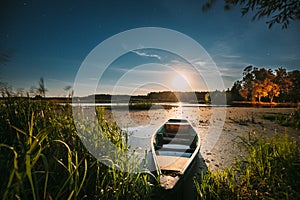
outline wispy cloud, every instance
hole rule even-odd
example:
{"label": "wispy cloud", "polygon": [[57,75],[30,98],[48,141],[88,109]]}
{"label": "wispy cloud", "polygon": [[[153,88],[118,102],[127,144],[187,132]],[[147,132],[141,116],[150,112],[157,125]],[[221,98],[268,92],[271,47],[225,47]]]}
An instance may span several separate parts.
{"label": "wispy cloud", "polygon": [[171,71],[173,70],[169,68],[168,65],[161,65],[153,63],[152,65],[148,64],[136,66],[131,69],[129,69],[118,67],[114,68],[115,71],[119,73],[125,74],[130,74],[134,73],[138,75],[142,74],[145,75],[145,74],[148,76],[162,74],[160,73],[166,72],[166,73]]}
{"label": "wispy cloud", "polygon": [[157,58],[159,60],[161,60],[161,56],[157,55],[158,54],[153,54],[139,51],[135,50],[132,51],[132,52],[140,56],[146,57]]}

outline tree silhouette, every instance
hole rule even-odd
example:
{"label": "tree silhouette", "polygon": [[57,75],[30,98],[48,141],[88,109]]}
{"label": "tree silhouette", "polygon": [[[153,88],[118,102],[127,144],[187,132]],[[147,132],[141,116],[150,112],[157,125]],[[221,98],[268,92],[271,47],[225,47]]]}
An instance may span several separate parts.
{"label": "tree silhouette", "polygon": [[243,78],[241,84],[242,87],[240,91],[241,91],[241,96],[244,97],[245,100],[252,100],[253,88],[253,82],[255,79],[254,72],[252,72],[257,70],[257,68],[252,68],[254,67],[250,65],[245,68],[243,72]]}
{"label": "tree silhouette", "polygon": [[288,73],[288,76],[292,82],[292,86],[293,87],[289,88],[289,94],[291,98],[291,100],[295,102],[299,101],[300,97],[300,72],[299,70],[295,70],[293,71]]}
{"label": "tree silhouette", "polygon": [[293,83],[288,75],[286,71],[287,70],[283,68],[279,68],[275,70],[276,74],[276,76],[274,80],[275,83],[279,86],[280,90],[280,97],[278,98],[284,102],[286,101],[289,95],[289,91],[291,87],[292,89]]}
{"label": "tree silhouette", "polygon": [[[243,16],[249,13],[250,11],[254,13],[252,20],[267,18],[267,24],[270,29],[274,24],[281,24],[282,28],[285,29],[289,26],[290,22],[291,21],[300,19],[300,0],[224,0],[225,4],[224,5],[224,10],[229,10],[233,7],[237,6],[241,6],[241,12]],[[207,0],[207,2],[203,5],[202,10],[205,11],[211,8],[216,1],[217,0]]]}
{"label": "tree silhouette", "polygon": [[249,94],[243,94],[242,96],[241,92],[242,88],[241,83],[241,81],[236,81],[233,85],[230,91],[231,95],[231,100],[243,100],[244,96],[248,97],[246,96]]}

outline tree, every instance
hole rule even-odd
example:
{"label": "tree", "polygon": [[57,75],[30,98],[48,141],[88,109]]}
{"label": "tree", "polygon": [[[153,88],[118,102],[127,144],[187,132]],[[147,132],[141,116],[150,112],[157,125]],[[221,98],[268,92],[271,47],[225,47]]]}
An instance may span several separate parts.
{"label": "tree", "polygon": [[288,75],[286,71],[287,70],[283,68],[279,68],[275,70],[276,74],[276,77],[274,79],[274,83],[275,83],[279,86],[280,90],[280,94],[279,99],[284,102],[289,98],[289,92],[292,88],[293,86],[293,82],[292,82],[290,77],[288,77]]}
{"label": "tree", "polygon": [[293,71],[288,73],[288,76],[292,82],[292,86],[289,90],[288,93],[290,97],[291,95],[291,100],[295,102],[299,102],[300,98],[300,72],[299,70],[295,70]]}
{"label": "tree", "polygon": [[[296,20],[300,19],[300,0],[224,0],[225,3],[224,8],[225,10],[229,10],[233,7],[237,6],[241,6],[241,12],[243,16],[249,13],[249,11],[254,12],[252,20],[258,20],[262,19],[267,18],[267,24],[270,29],[274,24],[281,24],[282,29],[286,29],[289,25],[290,21]],[[202,10],[205,11],[211,8],[216,1],[217,0],[207,0],[207,2],[203,5]]]}
{"label": "tree", "polygon": [[205,95],[205,103],[211,103],[210,93],[208,91]]}
{"label": "tree", "polygon": [[264,84],[269,98],[270,99],[270,103],[272,103],[274,98],[275,97],[279,96],[280,92],[280,87],[278,85],[268,78],[264,80]]}
{"label": "tree", "polygon": [[249,90],[245,89],[240,89],[239,91],[240,95],[245,99],[243,100],[248,100],[248,97],[250,93]]}
{"label": "tree", "polygon": [[244,97],[245,100],[251,100],[252,98],[251,96],[253,92],[253,82],[255,79],[255,77],[253,71],[257,70],[257,68],[252,68],[254,67],[250,65],[245,68],[243,72],[243,78],[241,84],[242,87],[240,91],[241,96]]}
{"label": "tree", "polygon": [[272,103],[275,96],[277,96],[280,94],[280,90],[279,86],[275,83],[269,78],[265,78],[263,81],[257,80],[254,83],[253,81],[253,86],[252,101],[255,101],[255,98],[257,98],[259,103],[260,101],[261,103],[261,98],[264,97],[268,97],[270,101],[270,103]]}
{"label": "tree", "polygon": [[254,79],[254,80],[259,81],[263,81],[267,78],[271,79],[272,81],[275,77],[275,75],[274,75],[272,70],[270,69],[260,68],[261,69],[254,68],[254,70],[252,71]]}
{"label": "tree", "polygon": [[248,66],[244,69],[242,79],[235,82],[231,90],[232,100],[240,100],[234,94],[238,91],[239,95],[245,99],[243,100],[254,101],[258,100],[260,103],[263,97],[268,97],[269,101],[272,103],[277,96],[279,102],[284,102],[287,100],[291,101],[298,102],[300,98],[300,70],[295,70],[287,73],[285,68],[279,68],[275,70],[276,74],[274,74],[273,70],[269,69],[259,68]]}
{"label": "tree", "polygon": [[261,97],[265,97],[268,96],[268,95],[265,83],[260,81],[255,81],[257,82],[253,82],[253,86],[252,95],[251,94],[252,98],[251,101],[255,101],[255,98],[257,98],[259,103],[260,101],[261,103]]}
{"label": "tree", "polygon": [[231,100],[243,100],[243,95],[242,97],[241,92],[242,88],[241,81],[239,81],[239,80],[235,82],[232,87],[230,91],[231,95]]}

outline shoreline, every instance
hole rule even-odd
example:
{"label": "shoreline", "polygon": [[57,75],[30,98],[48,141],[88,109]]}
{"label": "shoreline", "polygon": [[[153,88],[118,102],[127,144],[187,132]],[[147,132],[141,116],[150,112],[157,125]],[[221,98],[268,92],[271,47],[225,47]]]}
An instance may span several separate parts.
{"label": "shoreline", "polygon": [[[48,97],[42,98],[30,97],[29,99],[36,102],[45,101],[53,103],[62,104],[68,104],[81,105],[79,104],[88,105],[102,105],[107,107],[116,106],[131,106],[137,109],[147,109],[154,105],[159,105],[175,107],[182,106],[189,106],[189,105],[197,107],[197,106],[202,107],[223,107],[221,106],[230,107],[262,107],[271,108],[275,107],[282,108],[295,108],[300,107],[300,102],[262,102],[240,101],[233,101],[230,103],[220,105],[216,104],[206,103],[202,101],[194,102],[189,102],[181,101],[183,102],[175,101],[162,101],[140,100],[133,100],[129,99],[125,101],[114,101],[108,100],[88,99],[72,98],[64,97]],[[24,99],[28,99],[28,97],[9,97],[17,100]],[[8,97],[1,97],[0,98],[0,103],[3,103]]]}
{"label": "shoreline", "polygon": [[[128,111],[120,110],[106,110],[106,115],[109,120],[116,121],[118,125],[129,133],[130,139],[130,145],[133,150],[142,153],[149,149],[151,137],[159,126],[169,118],[176,116],[183,118],[188,119],[194,127],[200,136],[201,140],[201,146],[200,153],[209,169],[213,170],[223,169],[230,166],[238,159],[245,156],[245,147],[243,143],[243,139],[247,139],[252,136],[260,136],[268,138],[280,134],[288,133],[294,140],[300,141],[300,131],[289,127],[285,127],[268,120],[262,118],[262,115],[273,113],[290,114],[295,108],[265,108],[243,107],[186,107],[182,108],[176,107],[169,109],[165,109],[162,107],[157,109]],[[214,137],[215,131],[220,131],[216,136],[215,141],[210,136]],[[221,119],[225,113],[224,119]],[[209,146],[210,143],[214,146]]]}

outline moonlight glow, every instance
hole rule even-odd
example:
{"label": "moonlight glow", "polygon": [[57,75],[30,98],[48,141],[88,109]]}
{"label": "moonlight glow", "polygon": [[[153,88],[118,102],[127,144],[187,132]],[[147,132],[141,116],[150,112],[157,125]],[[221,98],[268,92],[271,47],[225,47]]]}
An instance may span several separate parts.
{"label": "moonlight glow", "polygon": [[172,86],[173,86],[175,91],[186,91],[190,89],[191,89],[190,83],[189,82],[186,76],[182,74],[178,74],[178,73],[173,77],[172,82]]}

